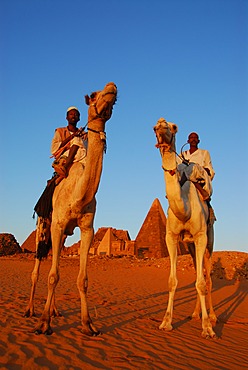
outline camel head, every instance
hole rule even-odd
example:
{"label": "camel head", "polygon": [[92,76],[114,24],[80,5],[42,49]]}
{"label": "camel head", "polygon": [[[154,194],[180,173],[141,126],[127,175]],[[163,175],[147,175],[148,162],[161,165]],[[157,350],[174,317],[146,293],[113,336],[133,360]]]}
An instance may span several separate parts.
{"label": "camel head", "polygon": [[157,140],[156,148],[163,148],[169,150],[175,143],[175,135],[177,132],[178,128],[176,124],[169,122],[167,122],[164,118],[160,118],[157,122],[153,129],[155,133]]}
{"label": "camel head", "polygon": [[116,85],[112,82],[107,83],[103,89],[104,90],[93,92],[90,96],[86,95],[85,97],[85,101],[87,105],[89,105],[88,115],[89,121],[89,122],[94,120],[96,119],[100,119],[104,121],[104,123],[111,118],[112,112],[113,107],[117,99],[117,89]]}

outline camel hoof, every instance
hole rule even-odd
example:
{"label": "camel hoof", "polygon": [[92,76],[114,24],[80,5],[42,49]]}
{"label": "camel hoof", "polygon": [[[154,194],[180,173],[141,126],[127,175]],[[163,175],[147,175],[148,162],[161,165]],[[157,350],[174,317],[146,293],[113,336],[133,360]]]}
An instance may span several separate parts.
{"label": "camel hoof", "polygon": [[95,337],[103,334],[102,332],[98,330],[91,324],[90,323],[88,327],[88,324],[86,327],[85,324],[81,330],[82,333],[88,336]]}
{"label": "camel hoof", "polygon": [[92,337],[96,337],[102,335],[103,333],[99,331],[85,330],[81,330],[81,333],[88,336]]}
{"label": "camel hoof", "polygon": [[173,326],[171,324],[169,325],[164,325],[163,323],[159,326],[159,330],[162,330],[168,332],[173,330]]}
{"label": "camel hoof", "polygon": [[103,334],[101,331],[98,331],[93,333],[93,337],[95,337],[99,336]]}
{"label": "camel hoof", "polygon": [[33,332],[37,335],[43,334],[47,335],[51,335],[53,332],[53,331],[49,323],[45,322],[42,322],[34,328]]}
{"label": "camel hoof", "polygon": [[48,336],[48,335],[52,335],[53,331],[51,328],[49,328],[43,333]]}
{"label": "camel hoof", "polygon": [[62,317],[62,314],[58,311],[54,311],[49,315],[52,317]]}
{"label": "camel hoof", "polygon": [[35,329],[34,332],[36,335],[40,335],[43,334],[48,336],[48,335],[50,336],[53,332],[54,331],[50,328],[49,328],[43,332],[41,329]]}
{"label": "camel hoof", "polygon": [[201,335],[204,339],[217,339],[217,337],[214,331],[212,330],[204,331],[206,330],[204,330]]}
{"label": "camel hoof", "polygon": [[216,323],[218,322],[218,320],[216,316],[217,315],[209,315],[209,318],[211,322]]}
{"label": "camel hoof", "polygon": [[34,330],[34,332],[37,336],[38,335],[42,334],[42,330],[41,329],[38,329]]}
{"label": "camel hoof", "polygon": [[193,313],[191,317],[191,318],[196,320],[197,321],[201,320],[201,318],[199,314],[197,313]]}
{"label": "camel hoof", "polygon": [[207,335],[203,335],[201,336],[205,339],[210,339],[208,340],[213,339],[215,339],[213,340],[217,339],[217,336],[215,335],[212,336],[208,334]]}
{"label": "camel hoof", "polygon": [[30,309],[26,311],[23,316],[26,318],[36,317],[36,315],[33,311],[33,313],[31,313]]}

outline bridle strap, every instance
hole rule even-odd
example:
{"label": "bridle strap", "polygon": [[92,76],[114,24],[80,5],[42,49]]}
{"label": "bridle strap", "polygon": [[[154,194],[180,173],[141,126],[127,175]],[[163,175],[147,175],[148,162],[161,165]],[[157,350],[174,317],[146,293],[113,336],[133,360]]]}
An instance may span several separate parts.
{"label": "bridle strap", "polygon": [[176,168],[174,169],[170,169],[172,170],[166,169],[166,168],[162,166],[162,169],[166,172],[170,172],[168,173],[172,176],[176,173],[177,169]]}
{"label": "bridle strap", "polygon": [[104,142],[104,152],[106,153],[107,148],[106,137],[106,132],[102,131],[95,130],[88,127],[88,131],[91,131],[92,132],[100,135],[100,139]]}
{"label": "bridle strap", "polygon": [[101,131],[95,130],[93,129],[88,127],[88,131],[89,131],[100,134],[102,133],[107,134],[103,131]]}

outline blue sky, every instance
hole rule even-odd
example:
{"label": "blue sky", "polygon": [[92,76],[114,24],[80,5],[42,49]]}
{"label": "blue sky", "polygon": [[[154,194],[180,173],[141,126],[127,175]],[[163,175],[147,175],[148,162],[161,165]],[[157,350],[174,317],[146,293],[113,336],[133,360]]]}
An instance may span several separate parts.
{"label": "blue sky", "polygon": [[[81,127],[87,121],[87,107],[84,102],[84,95],[100,89],[109,81],[114,81],[118,87],[118,100],[111,119],[106,126],[108,147],[100,186],[97,196],[98,205],[95,220],[95,229],[105,226],[128,230],[134,240],[155,198],[159,199],[166,213],[167,205],[160,155],[155,146],[156,141],[152,128],[161,116],[178,125],[177,150],[187,141],[188,132],[197,131],[201,140],[200,147],[210,151],[215,171],[213,203],[217,218],[215,226],[215,250],[231,250],[248,252],[247,174],[248,73],[247,69],[248,2],[244,0],[95,0],[91,2],[83,0],[0,0],[1,80],[0,104],[1,116],[1,131],[0,232],[13,233],[20,245],[35,228],[35,222],[32,218],[33,208],[52,173],[50,154],[50,144],[55,128],[66,125],[65,113],[68,106],[76,105],[81,112]],[[75,236],[68,238],[67,245],[79,240],[79,232],[75,231]]]}

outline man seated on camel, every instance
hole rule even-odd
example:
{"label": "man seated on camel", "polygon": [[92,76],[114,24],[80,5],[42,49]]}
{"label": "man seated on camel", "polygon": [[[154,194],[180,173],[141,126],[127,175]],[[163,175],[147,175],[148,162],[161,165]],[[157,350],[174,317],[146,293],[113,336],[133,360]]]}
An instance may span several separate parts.
{"label": "man seated on camel", "polygon": [[63,178],[67,177],[70,167],[73,162],[79,162],[83,164],[85,163],[87,152],[87,139],[86,141],[87,134],[81,130],[77,128],[77,124],[80,120],[80,112],[76,107],[72,106],[67,109],[67,113],[66,118],[69,124],[65,127],[61,127],[56,129],[51,145],[51,150],[52,156],[56,158],[52,166],[56,173],[57,177],[55,181],[57,185]]}
{"label": "man seated on camel", "polygon": [[189,150],[184,151],[183,153],[183,157],[190,162],[198,163],[200,165],[205,169],[209,176],[211,180],[212,181],[214,177],[215,173],[213,168],[211,159],[210,154],[208,150],[206,150],[198,148],[198,145],[200,141],[199,136],[197,133],[193,132],[189,134],[187,143],[188,142],[190,146]]}
{"label": "man seated on camel", "polygon": [[203,178],[196,181],[192,180],[193,175],[189,180],[193,181],[196,187],[201,194],[203,199],[207,202],[209,208],[210,214],[209,221],[213,223],[216,219],[213,210],[210,204],[211,197],[212,191],[212,181],[215,175],[215,172],[213,168],[210,154],[208,150],[198,148],[198,144],[200,143],[199,135],[194,132],[189,134],[187,143],[190,145],[190,148],[182,153],[182,157],[190,163],[194,163],[199,165],[206,171],[203,171]]}

